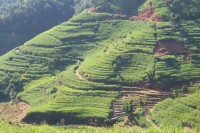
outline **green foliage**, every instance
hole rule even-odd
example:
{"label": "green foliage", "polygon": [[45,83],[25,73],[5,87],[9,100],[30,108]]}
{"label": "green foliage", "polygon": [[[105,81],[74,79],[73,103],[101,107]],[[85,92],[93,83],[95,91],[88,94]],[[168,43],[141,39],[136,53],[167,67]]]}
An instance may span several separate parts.
{"label": "green foliage", "polygon": [[0,26],[2,31],[13,31],[18,33],[22,33],[22,31],[28,33],[34,33],[34,32],[38,33],[51,27],[63,21],[68,19],[73,15],[74,11],[71,6],[72,4],[73,6],[73,1],[71,0],[62,0],[58,1],[50,0],[41,0],[37,1],[31,0],[14,0],[16,1],[8,2],[4,2],[2,6],[0,6],[0,13],[1,11],[0,19]]}
{"label": "green foliage", "polygon": [[181,17],[179,18],[186,19],[196,19],[200,17],[199,15],[200,11],[199,9],[200,3],[198,0],[192,0],[184,1],[178,0],[174,0],[171,6],[171,8],[172,12],[173,12],[178,15]]}
{"label": "green foliage", "polygon": [[192,127],[194,130],[195,128],[199,130],[199,123],[200,125],[199,117],[200,117],[198,100],[195,99],[199,97],[199,93],[195,93],[190,96],[182,98],[178,98],[174,100],[170,99],[164,100],[163,102],[159,103],[153,108],[152,113],[152,117],[157,124],[164,126],[185,127]]}
{"label": "green foliage", "polygon": [[178,89],[172,89],[172,90],[174,97],[175,98],[176,98],[180,97],[181,91]]}
{"label": "green foliage", "polygon": [[75,1],[77,4],[75,6],[76,13],[77,12],[79,13],[85,9],[91,8],[91,7],[98,11],[99,12],[117,13],[123,14],[130,15],[134,14],[135,16],[137,13],[137,8],[146,0],[139,0],[141,1],[135,0],[119,0],[115,1],[103,0],[75,0]]}
{"label": "green foliage", "polygon": [[[170,25],[166,23],[161,23],[159,24],[157,29],[158,35],[158,39],[169,38],[173,39],[174,38],[182,40],[185,44],[185,45],[191,53],[198,53],[193,58],[189,58],[187,62],[184,59],[184,54],[180,55],[167,55],[160,57],[155,67],[155,78],[159,84],[163,86],[167,86],[169,88],[174,85],[178,83],[183,85],[184,82],[188,82],[188,84],[191,80],[195,80],[199,78],[199,73],[198,50],[198,43],[199,39],[197,35],[197,31],[199,31],[199,25],[197,21],[185,21],[181,23],[180,22],[180,26],[178,26],[174,33]],[[181,33],[181,36],[177,35]]]}
{"label": "green foliage", "polygon": [[182,19],[188,20],[189,19],[191,20],[199,18],[199,15],[200,11],[198,7],[199,7],[200,2],[197,0],[189,0],[185,1],[179,0],[146,0],[144,4],[140,7],[140,11],[141,11],[145,9],[155,8],[156,10],[157,15],[161,16],[168,20],[170,20],[174,19],[176,21]]}
{"label": "green foliage", "polygon": [[146,119],[144,116],[144,109],[142,108],[137,108],[133,114],[132,116],[133,116],[132,120],[133,124],[137,125],[143,128],[147,128],[151,127],[151,125]]}
{"label": "green foliage", "polygon": [[111,19],[111,17],[109,13],[93,13],[95,14],[91,13],[83,12],[82,13],[72,18],[72,21],[75,22],[91,22],[98,21],[107,20]]}
{"label": "green foliage", "polygon": [[132,100],[128,101],[130,102],[125,102],[123,106],[123,108],[127,115],[132,114],[134,111],[134,101]]}
{"label": "green foliage", "polygon": [[1,46],[0,55],[4,54],[14,48],[22,44],[38,34],[62,22],[67,20],[73,16],[74,12],[74,10],[72,6],[75,4],[72,0],[36,0],[38,1],[30,0],[5,0],[7,1],[2,1],[0,5],[0,42]]}
{"label": "green foliage", "polygon": [[[33,108],[32,108],[24,120],[24,121],[29,122],[41,122],[45,120],[49,123],[52,124],[56,124],[62,118],[64,118],[67,123],[73,124],[74,122],[77,124],[77,120],[79,121],[78,123],[83,124],[90,124],[94,122],[101,125],[105,122],[103,120],[107,119],[108,115],[110,112],[110,102],[115,98],[116,94],[112,92],[96,91],[80,91],[68,88],[64,86],[60,86],[57,91],[56,93],[52,93],[52,89],[51,89],[49,94],[45,94],[48,95],[48,99],[46,99],[43,96],[43,100],[48,101],[46,100],[51,99],[48,103],[47,105],[46,102],[41,102],[42,98],[38,103],[37,101],[40,99],[35,99],[38,105]],[[21,95],[21,99],[23,99],[27,101],[34,100],[34,99],[26,96],[28,94],[24,93],[25,95]],[[41,89],[36,93],[41,93],[42,89],[45,93],[46,88],[41,88],[43,86],[37,86]],[[39,120],[37,115],[41,116]],[[33,105],[36,104],[36,103],[33,103]],[[32,95],[34,94],[30,94],[28,95]],[[36,90],[37,88],[33,89]]]}
{"label": "green foliage", "polygon": [[[184,3],[177,5],[178,0],[174,0],[171,4],[166,1],[154,0],[139,1],[123,0],[113,1],[81,0],[77,0],[75,8],[78,12],[90,7],[94,8],[94,13],[88,9],[70,19],[70,20],[55,27],[35,37],[21,46],[0,57],[0,94],[1,100],[17,98],[30,104],[33,107],[23,121],[40,123],[44,121],[51,124],[55,124],[64,118],[65,123],[74,123],[78,121],[79,124],[104,125],[111,111],[110,106],[111,101],[117,96],[117,90],[124,86],[129,86],[139,85],[146,80],[150,83],[164,87],[168,89],[175,85],[199,79],[199,58],[199,44],[200,40],[199,35],[200,30],[199,21],[196,19],[191,22],[191,17],[196,18],[199,14],[192,16],[190,12],[185,16],[185,9],[181,10],[183,14],[178,10],[180,6],[186,6]],[[157,123],[165,125],[172,119],[173,123],[178,126],[190,124],[190,126],[199,127],[199,109],[197,102],[196,95],[190,99],[194,98],[194,102],[189,102],[190,100],[177,99],[173,100],[172,99],[156,105],[153,117]],[[157,42],[161,40],[178,40],[184,43],[188,50],[187,53],[174,54],[166,53],[166,55],[154,58],[155,51]],[[131,15],[136,15],[137,9],[141,6],[140,11],[151,8],[155,8],[158,15],[166,17],[166,22],[155,23],[151,22],[135,21],[125,20]],[[60,7],[66,8],[70,6],[72,1],[30,1],[23,1],[14,2],[12,6],[21,4],[25,7],[32,3],[31,10],[39,8],[43,6],[48,9],[48,13],[52,13],[48,2],[53,2],[56,6],[55,10]],[[126,112],[130,113],[134,111],[132,101],[125,106]],[[139,111],[137,122],[146,123]],[[139,104],[141,108],[145,105],[146,101],[140,99]],[[22,14],[23,28],[27,28],[26,25],[29,21],[26,22]],[[17,16],[22,13],[16,8]],[[194,0],[188,3],[193,3],[199,4]],[[189,54],[187,60],[185,60],[186,54]],[[20,28],[20,26],[12,25],[16,28]],[[35,16],[42,18],[39,14]],[[3,21],[7,22],[5,16]],[[166,118],[172,114],[173,117]],[[19,24],[18,19],[15,24]],[[164,116],[161,112],[159,111],[164,111]],[[179,22],[180,18],[184,21]],[[58,19],[57,23],[62,21]],[[30,9],[24,8],[25,11]],[[174,21],[172,23],[167,20]],[[16,16],[9,12],[7,13]],[[47,21],[51,20],[52,16]],[[167,109],[168,105],[171,108]],[[13,18],[10,23],[12,24]]]}
{"label": "green foliage", "polygon": [[[93,133],[97,132],[102,133],[106,132],[109,133],[122,133],[127,132],[125,133],[140,132],[150,133],[148,132],[155,133],[164,133],[177,132],[181,132],[181,133],[185,132],[189,132],[188,130],[179,128],[167,127],[161,129],[163,130],[159,130],[155,128],[143,129],[142,129],[139,127],[126,127],[104,128],[96,128],[84,126],[78,126],[80,127],[74,126],[52,126],[44,125],[44,124],[39,126],[29,125],[24,125],[23,127],[19,127],[18,125],[14,123],[10,123],[10,125],[8,122],[0,121],[0,132],[13,132],[24,133],[37,132],[44,133],[48,132],[67,133],[72,133],[76,132],[79,133],[88,132]],[[196,133],[195,130],[194,133]]]}

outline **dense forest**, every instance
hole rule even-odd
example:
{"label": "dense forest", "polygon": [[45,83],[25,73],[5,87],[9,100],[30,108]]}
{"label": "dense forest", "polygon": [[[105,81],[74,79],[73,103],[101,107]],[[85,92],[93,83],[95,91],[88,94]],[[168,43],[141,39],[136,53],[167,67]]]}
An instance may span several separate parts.
{"label": "dense forest", "polygon": [[36,0],[38,1],[30,0],[18,0],[14,1],[8,2],[3,2],[0,7],[0,14],[1,12],[0,19],[0,27],[1,31],[8,32],[23,33],[38,33],[45,30],[70,18],[74,13],[73,7],[73,3],[69,0],[61,0],[57,1],[53,0]]}

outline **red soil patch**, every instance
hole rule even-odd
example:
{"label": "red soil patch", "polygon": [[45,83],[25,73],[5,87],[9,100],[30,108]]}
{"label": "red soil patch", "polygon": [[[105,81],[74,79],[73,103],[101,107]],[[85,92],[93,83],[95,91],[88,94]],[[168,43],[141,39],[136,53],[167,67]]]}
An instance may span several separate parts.
{"label": "red soil patch", "polygon": [[168,54],[183,54],[187,56],[183,58],[187,59],[188,51],[184,44],[183,43],[176,40],[162,40],[164,41],[159,41],[157,44],[155,51],[155,53],[159,55],[160,56],[162,56]]}
{"label": "red soil patch", "polygon": [[146,21],[150,21],[159,22],[163,21],[163,18],[160,16],[156,15],[155,10],[154,8],[150,8],[152,9],[148,9],[141,11],[143,12],[140,12],[138,16],[135,16],[131,18],[131,20],[138,21],[139,20]]}
{"label": "red soil patch", "polygon": [[25,116],[27,112],[31,107],[30,105],[24,102],[17,101],[13,103],[8,103],[0,104],[0,117],[7,120],[16,121],[21,121]]}

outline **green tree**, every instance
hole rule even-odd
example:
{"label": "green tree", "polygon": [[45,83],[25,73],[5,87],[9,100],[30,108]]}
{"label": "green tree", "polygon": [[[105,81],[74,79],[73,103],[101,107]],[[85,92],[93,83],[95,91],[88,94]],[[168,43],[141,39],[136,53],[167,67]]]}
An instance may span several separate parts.
{"label": "green tree", "polygon": [[135,101],[131,100],[130,101],[125,103],[123,107],[125,112],[127,113],[125,114],[130,114],[134,112],[134,102]]}

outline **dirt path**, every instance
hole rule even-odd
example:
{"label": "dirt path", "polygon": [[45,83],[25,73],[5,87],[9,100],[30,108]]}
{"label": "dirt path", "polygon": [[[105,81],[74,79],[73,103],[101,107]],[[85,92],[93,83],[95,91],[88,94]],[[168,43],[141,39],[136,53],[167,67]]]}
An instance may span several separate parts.
{"label": "dirt path", "polygon": [[144,114],[144,116],[149,123],[152,123],[150,124],[158,130],[160,130],[158,126],[153,122],[151,118],[147,113],[147,111],[145,111]]}
{"label": "dirt path", "polygon": [[24,102],[18,101],[17,101],[13,103],[8,103],[0,104],[1,108],[0,109],[0,117],[7,120],[16,121],[20,122],[25,116],[27,112],[31,107],[30,105]]}
{"label": "dirt path", "polygon": [[76,72],[76,76],[80,78],[79,79],[83,80],[87,80],[86,79],[82,77],[83,76],[79,73],[78,69],[74,72]]}
{"label": "dirt path", "polygon": [[191,127],[187,126],[183,127],[190,132],[188,133],[194,133],[194,131]]}

